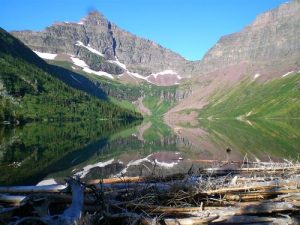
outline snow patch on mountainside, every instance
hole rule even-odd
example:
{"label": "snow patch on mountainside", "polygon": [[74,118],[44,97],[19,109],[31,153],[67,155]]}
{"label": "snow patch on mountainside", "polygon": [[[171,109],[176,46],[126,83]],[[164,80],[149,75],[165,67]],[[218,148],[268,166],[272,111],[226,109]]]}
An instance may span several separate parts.
{"label": "snow patch on mountainside", "polygon": [[131,72],[127,72],[129,76],[130,75],[132,77],[145,80],[148,81],[147,78],[148,77],[145,77],[137,73]]}
{"label": "snow patch on mountainside", "polygon": [[282,75],[282,78],[294,73],[294,71],[290,71],[290,72],[285,73],[287,74]]}
{"label": "snow patch on mountainside", "polygon": [[80,59],[75,57],[71,57],[71,59],[76,66],[83,67],[88,67],[88,66],[84,61]]}
{"label": "snow patch on mountainside", "polygon": [[82,43],[81,41],[77,41],[75,45],[83,47],[87,49],[91,52],[100,56],[104,57],[104,54],[103,54],[97,50],[93,48],[88,44],[87,46]]}
{"label": "snow patch on mountainside", "polygon": [[137,73],[131,72],[127,69],[126,65],[120,62],[116,56],[115,59],[116,60],[108,60],[108,62],[112,63],[120,67],[125,70],[126,73],[130,76],[134,78],[136,78],[140,79],[147,80],[147,77],[145,77]]}
{"label": "snow patch on mountainside", "polygon": [[113,75],[106,72],[100,71],[95,71],[89,68],[89,66],[82,60],[78,58],[71,56],[71,59],[75,65],[80,67],[82,68],[84,72],[91,74],[97,75],[99,76],[103,76],[107,77],[111,79],[114,79]]}
{"label": "snow patch on mountainside", "polygon": [[54,60],[56,58],[57,54],[48,53],[44,53],[36,51],[34,51],[39,57],[45,59],[50,60]]}
{"label": "snow patch on mountainside", "polygon": [[82,25],[84,25],[86,20],[86,18],[82,18],[77,24]]}
{"label": "snow patch on mountainside", "polygon": [[[115,59],[116,60],[108,60],[108,62],[112,63],[119,66],[120,67],[125,70],[126,73],[131,77],[135,79],[141,79],[146,81],[152,84],[156,84],[155,80],[162,77],[167,77],[171,75],[172,76],[176,76],[176,82],[173,84],[179,84],[179,82],[182,78],[181,76],[177,74],[178,73],[174,71],[169,69],[156,73],[151,74],[147,76],[144,76],[138,73],[132,72],[128,70],[126,65],[125,64],[120,62],[116,56]],[[121,77],[122,75],[118,76]]]}
{"label": "snow patch on mountainside", "polygon": [[177,72],[176,72],[172,70],[165,70],[160,72],[152,74],[151,75],[155,78],[157,78],[157,76],[168,75],[177,75]]}
{"label": "snow patch on mountainside", "polygon": [[115,59],[116,60],[108,60],[108,62],[115,64],[122,68],[126,71],[128,71],[126,65],[120,62],[116,56]]}
{"label": "snow patch on mountainside", "polygon": [[88,165],[84,167],[83,167],[82,171],[77,172],[75,175],[80,176],[80,178],[82,178],[86,176],[92,168],[99,167],[104,167],[113,163],[114,161],[114,159],[111,159],[105,162],[100,162],[93,164]]}
{"label": "snow patch on mountainside", "polygon": [[255,73],[253,80],[255,80],[259,77],[261,76],[261,75],[257,73],[256,75]]}
{"label": "snow patch on mountainside", "polygon": [[107,77],[111,79],[114,79],[113,75],[103,71],[95,71],[87,67],[86,67],[82,69],[84,70],[82,71],[85,71],[87,73],[94,74],[99,76],[103,76]]}

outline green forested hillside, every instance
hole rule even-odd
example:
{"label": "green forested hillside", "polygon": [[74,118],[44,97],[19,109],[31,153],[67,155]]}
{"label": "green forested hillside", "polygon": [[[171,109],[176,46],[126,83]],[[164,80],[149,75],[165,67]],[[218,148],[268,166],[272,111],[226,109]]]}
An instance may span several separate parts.
{"label": "green forested hillside", "polygon": [[210,102],[199,114],[201,118],[213,117],[218,118],[231,118],[240,117],[241,119],[246,118],[300,118],[300,74],[292,74],[288,76],[264,82],[264,83],[245,80],[235,87],[230,90],[221,90],[213,95]]}
{"label": "green forested hillside", "polygon": [[47,68],[48,65],[38,57],[28,48],[19,41],[0,28],[0,121],[18,121],[22,122],[36,120],[77,120],[114,118],[119,119],[132,119],[141,116],[129,110],[123,109],[108,102],[102,101],[83,92],[70,87],[55,77],[55,74],[51,74],[51,70]]}
{"label": "green forested hillside", "polygon": [[103,92],[108,96],[108,100],[115,104],[133,111],[137,110],[133,103],[137,101],[141,96],[143,99],[143,103],[151,112],[151,117],[160,117],[170,109],[174,105],[179,101],[176,98],[176,92],[180,87],[176,85],[172,86],[158,86],[148,83],[142,83],[138,85],[132,84],[125,84],[114,80],[108,79],[98,76],[80,71],[75,72],[72,68],[72,63],[63,61],[59,61],[49,60],[48,62],[57,69],[59,68],[63,70],[64,69],[68,71],[73,75],[67,74],[64,76],[64,80],[68,83],[72,83],[72,76],[74,76],[78,79],[82,81],[83,78],[87,79],[94,84],[94,86]]}

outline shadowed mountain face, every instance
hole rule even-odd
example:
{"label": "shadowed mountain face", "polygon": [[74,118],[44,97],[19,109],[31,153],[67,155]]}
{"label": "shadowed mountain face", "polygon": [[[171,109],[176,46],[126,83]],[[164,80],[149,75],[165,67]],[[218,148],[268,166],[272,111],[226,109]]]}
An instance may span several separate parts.
{"label": "shadowed mountain face", "polygon": [[[106,94],[89,80],[75,73],[69,73],[65,70],[51,66],[41,59],[22,43],[4,30],[0,28],[0,122],[19,124],[23,122],[42,121],[72,121],[92,119],[94,120],[102,118],[121,118],[126,119],[135,117],[136,113],[119,107],[101,99],[106,99]],[[64,79],[63,75],[71,77],[83,86],[76,85],[76,82],[71,83],[71,79]],[[82,88],[87,86],[88,89]]]}

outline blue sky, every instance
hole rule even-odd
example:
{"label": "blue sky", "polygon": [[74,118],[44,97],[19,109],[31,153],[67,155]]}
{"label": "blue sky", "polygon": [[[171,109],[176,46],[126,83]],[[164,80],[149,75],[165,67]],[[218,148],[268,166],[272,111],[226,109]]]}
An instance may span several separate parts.
{"label": "blue sky", "polygon": [[288,0],[0,0],[0,26],[8,31],[29,29],[32,30],[41,30],[46,27],[57,21],[78,21],[83,17],[91,10],[98,10],[104,14],[108,19],[123,28],[137,35],[154,41],[180,54],[186,58],[192,60],[201,59],[208,49],[212,47],[222,35],[239,31],[246,25],[252,22],[257,15],[267,10],[273,9]]}

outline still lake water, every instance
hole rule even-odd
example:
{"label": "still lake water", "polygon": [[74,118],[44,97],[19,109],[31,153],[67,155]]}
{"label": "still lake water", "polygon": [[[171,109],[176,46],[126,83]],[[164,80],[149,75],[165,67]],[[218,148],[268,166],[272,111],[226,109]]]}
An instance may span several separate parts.
{"label": "still lake water", "polygon": [[[300,152],[300,120],[260,120],[254,121],[220,120],[213,121],[205,120],[199,120],[198,124],[184,124],[172,129],[159,120],[146,120],[141,123],[129,124],[115,122],[67,123],[60,124],[34,123],[20,127],[0,126],[0,185],[35,184],[44,179],[54,178],[58,181],[62,181],[67,176],[76,174],[84,179],[93,179],[125,175],[134,176],[155,173],[162,174],[186,172],[194,165],[201,166],[204,159],[227,160],[241,161],[245,159],[254,160],[281,161],[285,159],[290,160],[297,160]],[[226,152],[227,147],[231,147],[231,153]]]}

